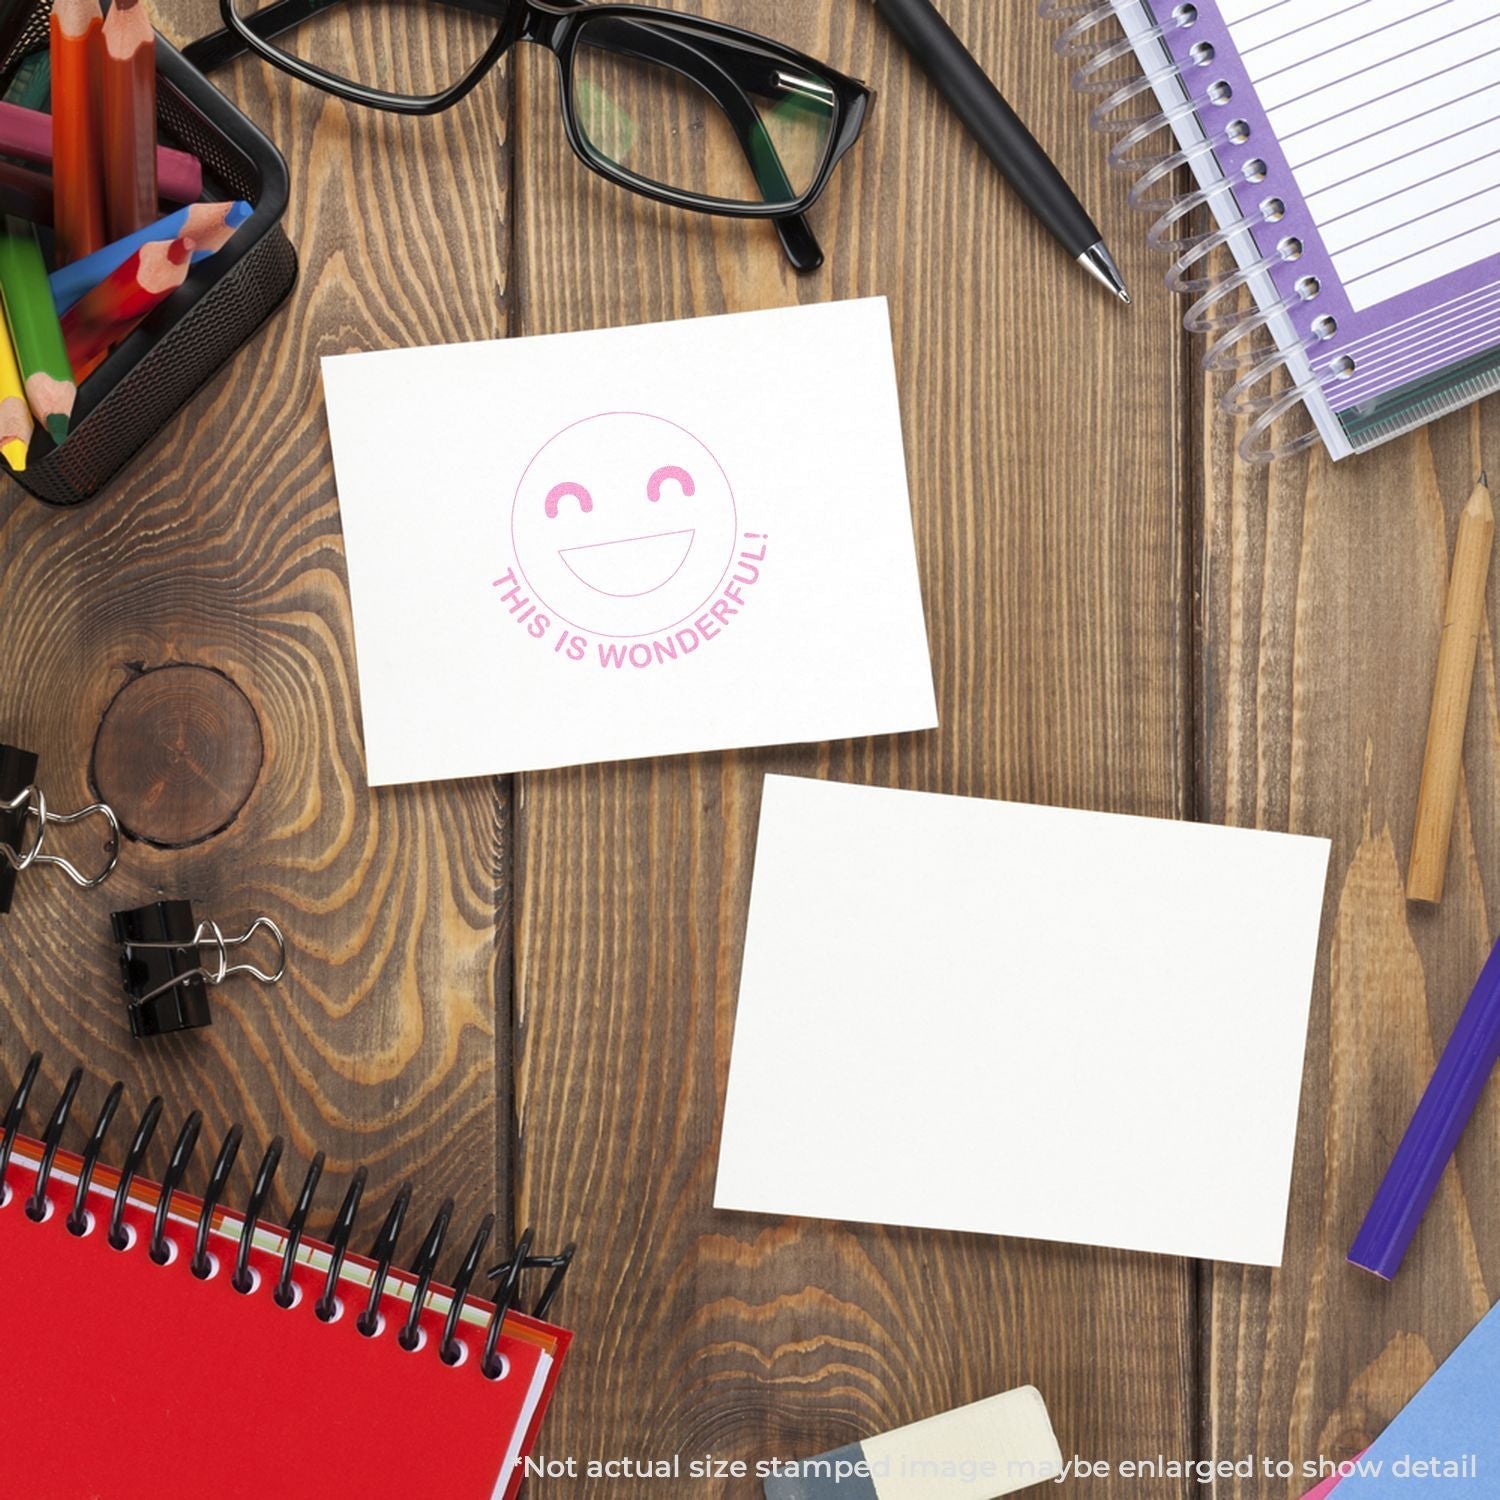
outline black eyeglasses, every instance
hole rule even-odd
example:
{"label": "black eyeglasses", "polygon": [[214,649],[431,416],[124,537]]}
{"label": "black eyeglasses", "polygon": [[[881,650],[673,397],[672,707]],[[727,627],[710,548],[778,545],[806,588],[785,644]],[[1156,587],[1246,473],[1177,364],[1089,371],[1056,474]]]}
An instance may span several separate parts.
{"label": "black eyeglasses", "polygon": [[[558,61],[564,128],[573,151],[588,167],[618,185],[654,200],[703,213],[773,220],[790,263],[800,272],[817,270],[823,255],[805,215],[859,135],[872,94],[863,84],[775,41],[723,24],[642,5],[560,3],[556,0],[244,0],[219,0],[226,28],[189,45],[184,55],[205,72],[251,50],[306,83],[361,105],[411,115],[433,114],[459,102],[517,41],[548,47]],[[351,76],[330,71],[315,59],[348,58]]]}

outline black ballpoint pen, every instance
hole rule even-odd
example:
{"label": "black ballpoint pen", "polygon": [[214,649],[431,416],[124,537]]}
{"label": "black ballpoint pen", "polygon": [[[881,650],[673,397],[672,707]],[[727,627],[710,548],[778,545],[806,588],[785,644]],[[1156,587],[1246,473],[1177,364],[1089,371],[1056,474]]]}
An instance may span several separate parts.
{"label": "black ballpoint pen", "polygon": [[957,36],[928,0],[874,0],[874,5],[1026,204],[1080,265],[1126,304],[1131,300],[1118,269],[1096,226],[1060,173]]}

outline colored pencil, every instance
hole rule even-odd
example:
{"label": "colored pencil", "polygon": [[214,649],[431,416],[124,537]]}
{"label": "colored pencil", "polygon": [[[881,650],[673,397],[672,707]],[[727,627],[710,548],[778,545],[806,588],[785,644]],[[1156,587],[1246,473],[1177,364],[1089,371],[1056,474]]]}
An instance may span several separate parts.
{"label": "colored pencil", "polygon": [[80,380],[85,379],[109,353],[141,320],[183,282],[189,270],[194,242],[185,236],[169,242],[151,242],[143,246],[66,312],[62,319],[62,331],[69,357]]}
{"label": "colored pencil", "polygon": [[57,259],[61,264],[92,253],[107,242],[104,190],[95,91],[96,60],[100,49],[103,23],[97,0],[55,0],[50,23],[50,61],[52,85],[54,216]]}
{"label": "colored pencil", "polygon": [[15,353],[8,332],[0,320],[0,450],[14,473],[25,470],[29,446],[34,427]]}
{"label": "colored pencil", "polygon": [[1407,893],[1409,900],[1439,903],[1444,889],[1478,644],[1485,617],[1486,589],[1497,526],[1486,475],[1482,474],[1461,516],[1450,576],[1408,874]]}
{"label": "colored pencil", "polygon": [[60,316],[147,243],[158,241],[170,241],[184,235],[194,240],[194,264],[216,252],[253,211],[244,200],[230,203],[198,204],[180,209],[144,229],[111,244],[80,261],[54,271],[50,279],[54,303]]}
{"label": "colored pencil", "polygon": [[1485,965],[1347,1257],[1352,1264],[1387,1280],[1394,1278],[1478,1102],[1500,1058],[1500,947],[1498,943]]}
{"label": "colored pencil", "polygon": [[[45,165],[51,163],[53,151],[53,124],[51,116],[41,111],[0,100],[0,152],[21,161]],[[163,201],[174,204],[192,204],[203,195],[202,163],[189,153],[160,146],[156,148],[157,189]]]}
{"label": "colored pencil", "polygon": [[[103,144],[106,215],[109,240],[118,239],[147,226],[159,215],[156,160],[156,82],[155,37],[145,0],[114,0],[102,29],[101,122]],[[93,244],[85,254],[101,247]]]}
{"label": "colored pencil", "polygon": [[59,445],[66,437],[77,392],[59,321],[52,301],[45,263],[34,226],[8,215],[0,239],[0,293],[31,411]]}

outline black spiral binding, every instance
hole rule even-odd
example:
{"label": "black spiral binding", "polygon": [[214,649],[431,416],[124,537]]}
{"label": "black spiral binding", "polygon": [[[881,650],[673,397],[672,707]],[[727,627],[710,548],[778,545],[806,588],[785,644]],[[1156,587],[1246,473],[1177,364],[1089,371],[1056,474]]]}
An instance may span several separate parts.
{"label": "black spiral binding", "polygon": [[[73,1205],[66,1222],[67,1229],[77,1237],[88,1233],[89,1217],[86,1210],[87,1197],[101,1149],[123,1094],[123,1083],[118,1081],[113,1084],[99,1113],[82,1157]],[[7,1133],[5,1144],[5,1161],[8,1162],[12,1134]],[[30,1066],[40,1067],[40,1054],[34,1054]],[[4,1167],[0,1164],[0,1185],[3,1185]]]}
{"label": "black spiral binding", "polygon": [[420,1316],[455,1206],[452,1198],[443,1200],[410,1271],[417,1281],[407,1320],[398,1336],[401,1347],[411,1353],[420,1347]]}
{"label": "black spiral binding", "polygon": [[43,1137],[43,1153],[39,1165],[33,1194],[26,1207],[27,1216],[35,1222],[45,1221],[47,1205],[46,1187],[51,1174],[58,1145],[82,1077],[82,1068],[76,1066],[68,1078]]}
{"label": "black spiral binding", "polygon": [[371,1256],[376,1265],[366,1306],[356,1325],[362,1336],[375,1337],[380,1331],[379,1307],[404,1218],[411,1199],[410,1184],[404,1184],[397,1195],[378,1234]]}
{"label": "black spiral binding", "polygon": [[0,1174],[0,1208],[8,1201],[7,1174],[15,1137],[30,1094],[40,1070],[41,1054],[33,1054],[27,1065],[0,1126]]}
{"label": "black spiral binding", "polygon": [[[571,1242],[558,1255],[533,1255],[534,1231],[527,1227],[509,1257],[489,1270],[485,1279],[499,1282],[479,1364],[486,1379],[499,1380],[506,1371],[498,1346],[504,1319],[517,1305],[520,1279],[527,1270],[551,1272],[530,1316],[544,1319],[560,1290],[577,1250]],[[412,1197],[411,1184],[403,1184],[383,1221],[368,1259],[376,1263],[368,1295],[355,1326],[364,1337],[379,1337],[384,1325],[380,1308]],[[423,1347],[420,1322],[455,1209],[452,1198],[443,1200],[407,1273],[415,1282],[411,1305],[396,1339],[411,1353]],[[173,1259],[165,1232],[171,1204],[194,1157],[204,1119],[195,1109],[178,1132],[162,1182],[147,1249],[153,1263],[166,1266]],[[315,1312],[322,1321],[335,1321],[342,1313],[336,1293],[368,1177],[362,1165],[354,1172],[329,1239],[329,1266]],[[284,1152],[283,1139],[275,1137],[261,1159],[244,1212],[231,1285],[244,1296],[255,1292],[258,1283],[248,1263],[250,1247]],[[134,1242],[123,1221],[130,1191],[161,1119],[163,1100],[152,1097],[136,1126],[112,1199],[108,1236],[111,1246],[124,1251]],[[462,1364],[466,1348],[454,1335],[495,1224],[494,1214],[486,1214],[475,1232],[453,1285],[437,1353],[445,1365]],[[207,1246],[213,1216],[224,1195],[243,1137],[237,1124],[229,1130],[214,1163],[195,1229],[190,1271],[201,1278],[214,1274]],[[115,1082],[108,1093],[84,1148],[66,1228],[76,1236],[88,1233],[87,1194],[123,1093],[123,1083]],[[37,1223],[48,1217],[46,1190],[59,1146],[81,1084],[83,1069],[72,1070],[45,1128],[35,1187],[23,1209]],[[284,1309],[297,1305],[292,1273],[326,1158],[319,1151],[309,1165],[290,1221],[273,1299]],[[9,1203],[8,1173],[14,1146],[42,1065],[42,1053],[31,1055],[0,1123],[0,1208]]]}
{"label": "black spiral binding", "polygon": [[194,1110],[190,1114],[180,1131],[170,1156],[168,1168],[162,1179],[160,1195],[154,1217],[152,1237],[148,1250],[151,1259],[158,1265],[169,1264],[171,1253],[165,1232],[172,1201],[195,1151],[203,1120],[201,1112]]}
{"label": "black spiral binding", "polygon": [[315,1307],[315,1315],[324,1322],[332,1322],[339,1316],[340,1306],[336,1295],[340,1282],[341,1273],[367,1177],[367,1169],[361,1165],[355,1170],[328,1240],[331,1250],[324,1289]]}
{"label": "black spiral binding", "polygon": [[209,1183],[203,1195],[194,1240],[194,1248],[190,1264],[191,1275],[199,1279],[208,1279],[214,1272],[213,1260],[207,1248],[213,1213],[221,1200],[237,1157],[242,1137],[242,1127],[236,1123],[227,1133],[211,1173]]}
{"label": "black spiral binding", "polygon": [[273,1296],[279,1307],[289,1308],[295,1305],[296,1295],[293,1280],[297,1251],[301,1243],[314,1195],[324,1167],[325,1157],[323,1151],[318,1151],[309,1165],[295,1210],[287,1227],[287,1239],[281,1270]]}
{"label": "black spiral binding", "polygon": [[255,1230],[277,1170],[284,1147],[283,1138],[278,1135],[272,1139],[263,1157],[244,1214],[234,1272],[230,1282],[237,1292],[247,1295],[255,1290],[255,1282],[248,1263]]}
{"label": "black spiral binding", "polygon": [[494,1214],[487,1214],[482,1221],[471,1243],[454,1284],[452,1298],[439,1344],[439,1357],[447,1365],[457,1365],[463,1357],[463,1347],[454,1337],[459,1317],[480,1259],[493,1229]]}
{"label": "black spiral binding", "polygon": [[123,1217],[130,1190],[154,1133],[163,1108],[163,1099],[158,1095],[151,1099],[140,1121],[120,1173],[112,1204],[108,1241],[113,1250],[129,1249],[130,1241],[123,1223]]}

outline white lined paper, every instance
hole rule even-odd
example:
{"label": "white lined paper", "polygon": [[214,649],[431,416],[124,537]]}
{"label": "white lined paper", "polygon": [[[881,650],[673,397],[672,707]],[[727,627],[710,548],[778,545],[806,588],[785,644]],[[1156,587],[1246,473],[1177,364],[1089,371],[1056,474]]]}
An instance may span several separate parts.
{"label": "white lined paper", "polygon": [[1221,11],[1353,307],[1359,311],[1491,256],[1500,244],[1500,14],[1493,0],[1326,0],[1318,8],[1278,0],[1221,0]]}

